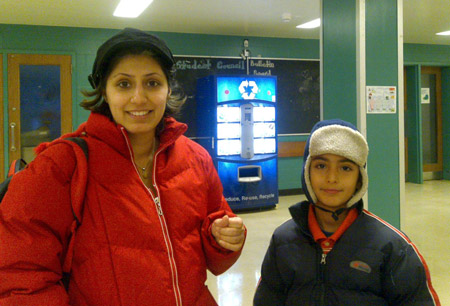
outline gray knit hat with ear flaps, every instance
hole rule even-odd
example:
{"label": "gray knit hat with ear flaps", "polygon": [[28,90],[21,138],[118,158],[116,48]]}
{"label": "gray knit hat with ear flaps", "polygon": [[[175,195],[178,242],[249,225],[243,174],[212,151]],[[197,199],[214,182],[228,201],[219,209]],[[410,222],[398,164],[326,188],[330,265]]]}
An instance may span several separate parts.
{"label": "gray knit hat with ear flaps", "polygon": [[327,154],[333,154],[342,156],[354,162],[359,168],[361,176],[361,186],[347,203],[347,209],[356,203],[360,201],[366,192],[368,187],[368,178],[366,166],[369,149],[366,141],[362,134],[351,123],[338,119],[319,121],[313,128],[305,148],[304,159],[304,163],[302,177],[302,187],[309,201],[314,204],[317,202],[317,197],[312,188],[309,173],[311,161],[311,157]]}

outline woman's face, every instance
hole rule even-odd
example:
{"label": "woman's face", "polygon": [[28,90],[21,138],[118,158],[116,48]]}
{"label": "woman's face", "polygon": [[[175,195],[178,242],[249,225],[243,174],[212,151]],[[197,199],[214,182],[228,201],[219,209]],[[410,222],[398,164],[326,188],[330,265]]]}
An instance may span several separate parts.
{"label": "woman's face", "polygon": [[169,93],[169,87],[167,79],[161,67],[157,61],[148,55],[127,55],[120,60],[111,72],[106,81],[105,100],[108,104],[114,120],[118,124],[122,125],[128,132],[132,136],[154,136],[156,128],[162,118],[165,111],[166,103]]}

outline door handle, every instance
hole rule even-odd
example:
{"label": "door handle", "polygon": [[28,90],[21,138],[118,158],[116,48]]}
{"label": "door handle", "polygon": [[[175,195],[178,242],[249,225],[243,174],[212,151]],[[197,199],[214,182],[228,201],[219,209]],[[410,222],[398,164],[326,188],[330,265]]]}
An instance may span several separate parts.
{"label": "door handle", "polygon": [[15,122],[11,122],[10,125],[11,135],[11,139],[10,143],[11,143],[10,151],[15,152],[17,149],[15,145],[15,130],[16,124]]}

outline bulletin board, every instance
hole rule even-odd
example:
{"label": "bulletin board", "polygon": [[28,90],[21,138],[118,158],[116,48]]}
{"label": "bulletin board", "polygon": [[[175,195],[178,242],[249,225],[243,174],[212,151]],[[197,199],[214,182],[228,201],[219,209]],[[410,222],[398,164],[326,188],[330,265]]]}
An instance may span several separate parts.
{"label": "bulletin board", "polygon": [[[250,75],[268,75],[277,76],[277,121],[278,135],[291,135],[309,133],[314,124],[320,120],[320,66],[318,60],[281,59],[265,58],[249,58],[248,63],[248,71]],[[196,104],[195,100],[197,79],[213,74],[242,75],[247,75],[247,61],[239,57],[211,57],[189,56],[175,56],[177,72],[176,78],[184,90],[187,96],[187,100],[181,115],[177,119],[182,122],[187,123],[189,127],[186,136],[195,137],[197,132],[196,121]]]}

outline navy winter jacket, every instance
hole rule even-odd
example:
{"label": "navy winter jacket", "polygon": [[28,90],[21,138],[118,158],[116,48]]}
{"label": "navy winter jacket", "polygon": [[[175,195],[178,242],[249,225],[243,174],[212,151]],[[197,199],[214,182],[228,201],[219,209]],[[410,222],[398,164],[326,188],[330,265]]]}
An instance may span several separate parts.
{"label": "navy winter jacket", "polygon": [[437,295],[432,287],[428,270],[425,262],[415,246],[404,234],[376,216],[362,209],[362,200],[356,205],[359,215],[354,222],[340,238],[326,257],[326,262],[322,261],[322,249],[314,240],[307,225],[309,202],[305,201],[290,207],[291,218],[275,230],[263,262],[260,282],[254,298],[254,306],[309,305],[321,305],[325,306],[340,305],[402,305],[415,306],[440,305]]}

